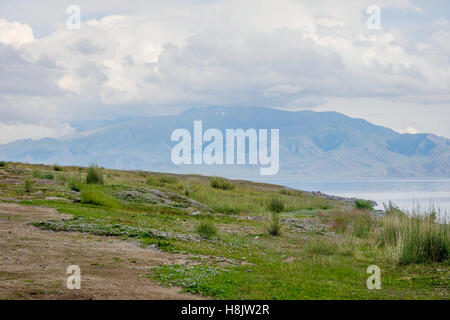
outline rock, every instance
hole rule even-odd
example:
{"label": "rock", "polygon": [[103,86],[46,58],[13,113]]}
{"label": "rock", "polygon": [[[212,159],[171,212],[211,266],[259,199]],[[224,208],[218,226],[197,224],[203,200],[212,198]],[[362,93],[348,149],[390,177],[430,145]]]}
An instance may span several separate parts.
{"label": "rock", "polygon": [[197,211],[198,212],[193,212],[189,213],[190,215],[195,216],[202,214],[201,213]]}

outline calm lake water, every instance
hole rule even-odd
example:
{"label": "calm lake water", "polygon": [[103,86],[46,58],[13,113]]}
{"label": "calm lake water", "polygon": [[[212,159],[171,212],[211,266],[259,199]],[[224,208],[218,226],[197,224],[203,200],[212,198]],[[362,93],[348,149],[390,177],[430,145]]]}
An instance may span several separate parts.
{"label": "calm lake water", "polygon": [[269,182],[282,185],[301,190],[310,191],[320,191],[327,194],[373,200],[378,203],[377,209],[383,209],[383,202],[393,201],[403,209],[412,210],[417,204],[424,208],[429,208],[431,202],[445,212],[444,215],[448,217],[450,212],[450,180],[350,180],[344,181],[304,180],[300,181],[296,180],[282,180],[284,181]]}

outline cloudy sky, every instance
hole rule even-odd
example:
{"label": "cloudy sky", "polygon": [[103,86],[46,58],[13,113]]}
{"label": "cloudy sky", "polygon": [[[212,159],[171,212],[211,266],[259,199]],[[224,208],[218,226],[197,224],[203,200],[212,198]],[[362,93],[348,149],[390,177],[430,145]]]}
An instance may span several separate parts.
{"label": "cloudy sky", "polygon": [[[23,138],[62,137],[76,132],[76,123],[88,120],[178,113],[190,107],[210,106],[261,106],[288,109],[334,110],[404,132],[430,132],[450,138],[450,0],[393,0],[349,0],[331,1],[309,0],[190,0],[186,1],[52,0],[0,0],[0,144]],[[81,9],[81,29],[69,29],[67,7],[74,4]],[[380,7],[380,29],[369,28],[367,8],[372,5]]]}

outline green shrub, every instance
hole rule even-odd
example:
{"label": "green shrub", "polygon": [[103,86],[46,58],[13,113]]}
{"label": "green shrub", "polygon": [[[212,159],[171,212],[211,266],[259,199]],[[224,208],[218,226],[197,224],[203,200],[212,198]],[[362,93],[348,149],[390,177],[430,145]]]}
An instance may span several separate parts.
{"label": "green shrub", "polygon": [[28,180],[25,180],[24,189],[26,193],[31,193],[33,189],[33,186],[32,181]]}
{"label": "green shrub", "polygon": [[108,207],[113,208],[117,208],[121,205],[118,201],[104,192],[102,187],[98,185],[86,185],[81,188],[81,203],[88,204],[92,204],[100,206]]}
{"label": "green shrub", "polygon": [[210,182],[212,187],[217,189],[226,190],[232,190],[236,187],[231,182],[223,178],[219,177],[213,177]]}
{"label": "green shrub", "polygon": [[266,229],[269,235],[277,236],[281,234],[281,225],[280,216],[279,212],[272,211],[272,212],[267,215],[267,220]]}
{"label": "green shrub", "polygon": [[355,201],[355,207],[359,209],[366,209],[373,210],[372,204],[371,201],[367,200],[357,199]]}
{"label": "green shrub", "polygon": [[69,180],[69,186],[71,190],[78,192],[80,192],[82,187],[82,180],[81,176],[77,175],[76,176],[72,176]]}
{"label": "green shrub", "polygon": [[7,163],[4,161],[0,161],[0,167],[7,167]]}
{"label": "green shrub", "polygon": [[211,221],[201,221],[197,227],[196,231],[197,231],[200,236],[205,239],[211,239],[217,236],[217,229],[213,222]]}
{"label": "green shrub", "polygon": [[33,177],[41,179],[53,180],[54,179],[54,175],[52,173],[48,172],[33,171],[32,174]]}
{"label": "green shrub", "polygon": [[273,198],[269,201],[268,208],[271,212],[274,212],[279,213],[283,211],[285,207],[283,200],[279,198]]}
{"label": "green shrub", "polygon": [[102,169],[97,165],[96,164],[92,164],[88,169],[88,171],[86,179],[86,183],[89,184],[104,184],[103,175]]}

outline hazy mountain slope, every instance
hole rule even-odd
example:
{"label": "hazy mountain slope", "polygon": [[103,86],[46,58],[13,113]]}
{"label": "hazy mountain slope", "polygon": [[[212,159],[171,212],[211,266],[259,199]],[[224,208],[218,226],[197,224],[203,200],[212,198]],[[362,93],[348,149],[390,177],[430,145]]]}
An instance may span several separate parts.
{"label": "hazy mountain slope", "polygon": [[280,171],[277,178],[324,177],[345,177],[349,178],[364,177],[432,177],[439,178],[450,177],[450,140],[430,134],[400,134],[390,129],[372,124],[364,120],[351,118],[335,112],[320,112],[306,111],[292,112],[270,109],[242,107],[231,108],[211,107],[204,109],[192,109],[179,115],[136,119],[126,119],[102,123],[102,126],[62,141],[54,139],[30,140],[23,140],[0,146],[0,158],[5,160],[29,162],[86,165],[92,162],[96,162],[105,167],[124,169],[142,169],[160,171],[171,171],[194,172],[241,177],[253,177],[259,174],[258,166],[207,166],[197,167],[191,166],[177,167],[172,164],[170,158],[171,148],[176,144],[170,141],[171,132],[177,128],[186,128],[193,134],[193,120],[203,120],[203,129],[216,128],[220,130],[242,128],[280,128]]}

